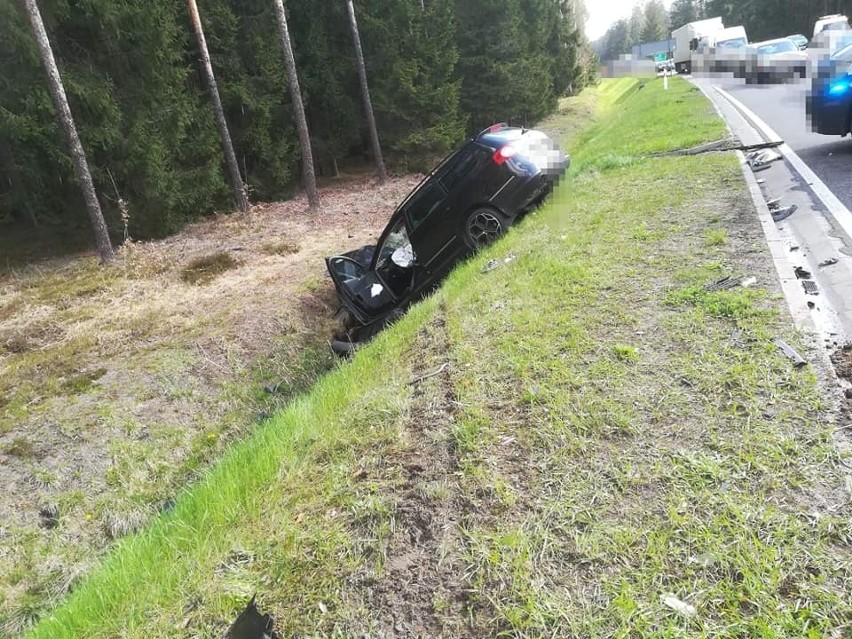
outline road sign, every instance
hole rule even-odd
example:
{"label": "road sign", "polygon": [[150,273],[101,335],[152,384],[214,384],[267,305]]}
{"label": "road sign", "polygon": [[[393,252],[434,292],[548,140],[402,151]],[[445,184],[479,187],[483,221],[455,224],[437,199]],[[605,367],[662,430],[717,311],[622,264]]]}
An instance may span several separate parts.
{"label": "road sign", "polygon": [[667,58],[667,52],[663,52],[661,53],[654,54],[654,58],[653,58],[655,62],[662,62],[666,60]]}

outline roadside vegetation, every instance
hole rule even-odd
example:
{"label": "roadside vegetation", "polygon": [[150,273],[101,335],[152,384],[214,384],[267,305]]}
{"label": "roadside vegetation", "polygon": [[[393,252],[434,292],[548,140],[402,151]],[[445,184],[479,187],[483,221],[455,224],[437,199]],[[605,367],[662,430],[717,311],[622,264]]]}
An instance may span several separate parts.
{"label": "roadside vegetation", "polygon": [[322,257],[375,240],[398,200],[417,182],[417,176],[393,179],[385,188],[359,177],[322,190],[326,206],[321,214],[309,213],[304,199],[256,207],[247,214],[224,215],[189,228],[165,241],[125,244],[114,267],[104,270],[93,255],[36,262],[0,275],[0,483],[5,488],[0,494],[0,636],[15,636],[77,584],[110,543],[144,526],[158,512],[170,509],[178,494],[235,440],[240,439],[336,363],[327,343],[337,325],[331,320],[337,305]]}
{"label": "roadside vegetation", "polygon": [[[649,157],[653,154],[723,138],[725,128],[696,88],[676,78],[665,93],[660,81],[612,80],[563,105],[544,128],[560,132],[576,163],[549,203],[488,250],[455,271],[443,288],[239,443],[143,531],[126,537],[28,637],[218,637],[255,592],[282,636],[752,637],[842,637],[852,629],[852,510],[833,436],[834,414],[817,369],[795,369],[771,342],[777,336],[807,351],[791,324],[735,155],[726,152],[686,157]],[[757,286],[708,293],[704,286],[728,274],[756,276]],[[482,269],[493,258],[500,267]]]}

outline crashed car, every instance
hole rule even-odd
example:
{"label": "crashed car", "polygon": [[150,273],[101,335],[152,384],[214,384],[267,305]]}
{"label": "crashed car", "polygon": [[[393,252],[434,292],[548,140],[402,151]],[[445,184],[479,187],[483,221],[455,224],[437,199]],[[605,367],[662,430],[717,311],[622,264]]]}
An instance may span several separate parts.
{"label": "crashed car", "polygon": [[459,260],[495,240],[522,214],[544,200],[569,165],[570,159],[541,131],[498,124],[488,128],[446,158],[422,180],[397,208],[375,246],[369,246],[325,259],[342,305],[339,314],[347,330],[346,337],[337,344],[366,340],[400,316],[410,304],[432,290]]}

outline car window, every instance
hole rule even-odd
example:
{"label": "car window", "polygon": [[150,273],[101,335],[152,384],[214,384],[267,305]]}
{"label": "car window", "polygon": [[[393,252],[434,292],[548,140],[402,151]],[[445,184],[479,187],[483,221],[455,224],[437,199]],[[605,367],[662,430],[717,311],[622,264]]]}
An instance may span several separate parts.
{"label": "car window", "polygon": [[792,41],[788,40],[787,41],[769,44],[758,47],[758,54],[770,54],[797,51],[798,48]]}
{"label": "car window", "polygon": [[745,38],[734,38],[736,39],[725,40],[717,43],[717,48],[742,48],[746,46],[747,42]]}
{"label": "car window", "polygon": [[401,217],[394,225],[390,232],[387,235],[383,243],[378,250],[377,268],[380,268],[390,260],[394,252],[400,249],[410,246],[408,235],[405,223],[405,219]]}
{"label": "car window", "polygon": [[460,151],[442,170],[436,177],[448,193],[452,191],[477,165],[477,159],[471,148],[467,148]]}
{"label": "car window", "polygon": [[838,60],[844,62],[852,62],[852,44],[849,44],[844,48],[836,52],[832,57],[833,60]]}
{"label": "car window", "polygon": [[433,178],[427,181],[411,198],[405,206],[405,211],[408,217],[412,230],[416,228],[430,215],[436,210],[443,201],[446,195],[444,190],[437,180]]}

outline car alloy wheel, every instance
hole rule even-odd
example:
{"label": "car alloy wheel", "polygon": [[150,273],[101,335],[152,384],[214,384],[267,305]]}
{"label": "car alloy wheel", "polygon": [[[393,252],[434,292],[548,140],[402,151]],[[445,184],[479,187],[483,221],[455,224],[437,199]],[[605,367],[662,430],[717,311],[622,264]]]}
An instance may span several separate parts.
{"label": "car alloy wheel", "polygon": [[504,233],[506,229],[506,225],[501,215],[497,212],[491,209],[485,208],[480,208],[471,213],[466,222],[466,237],[471,248],[478,249],[482,248],[494,242],[498,237]]}

